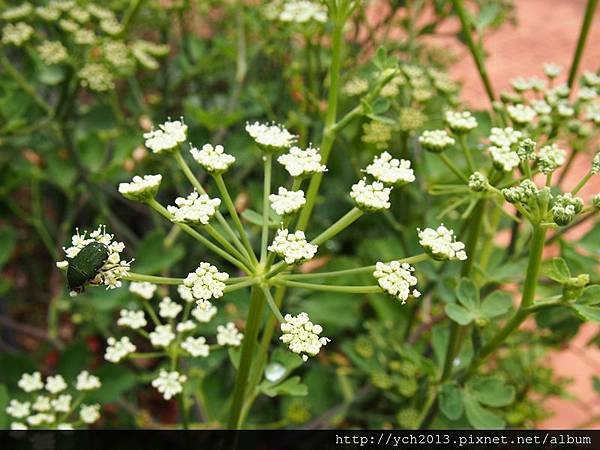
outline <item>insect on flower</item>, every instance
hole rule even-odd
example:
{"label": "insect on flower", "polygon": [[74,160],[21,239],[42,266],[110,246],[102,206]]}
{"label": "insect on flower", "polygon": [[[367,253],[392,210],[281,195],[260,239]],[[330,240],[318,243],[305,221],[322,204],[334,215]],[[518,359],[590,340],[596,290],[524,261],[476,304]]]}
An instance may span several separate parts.
{"label": "insect on flower", "polygon": [[82,292],[86,283],[95,278],[98,273],[108,259],[109,255],[109,250],[107,246],[99,242],[92,242],[87,245],[74,257],[69,262],[67,273],[67,278],[69,289],[77,293]]}

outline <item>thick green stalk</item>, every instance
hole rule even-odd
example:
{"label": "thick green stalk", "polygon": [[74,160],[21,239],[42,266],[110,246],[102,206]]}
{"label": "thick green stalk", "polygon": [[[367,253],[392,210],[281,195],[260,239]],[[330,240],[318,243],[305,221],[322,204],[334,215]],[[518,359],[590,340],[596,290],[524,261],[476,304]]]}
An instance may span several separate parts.
{"label": "thick green stalk", "polygon": [[464,154],[470,173],[473,173],[475,170],[475,168],[470,150],[467,143],[465,134],[461,133],[459,137],[459,142]]}
{"label": "thick green stalk", "polygon": [[581,59],[589,32],[592,21],[594,17],[594,14],[598,4],[598,0],[588,0],[585,13],[573,59],[569,73],[568,82],[568,88],[572,87],[576,78]]}
{"label": "thick green stalk", "polygon": [[269,226],[270,206],[269,199],[271,184],[272,162],[272,154],[269,153],[264,156],[264,170],[263,203],[262,220],[263,218],[261,238],[261,248],[260,263],[264,265],[267,260],[267,252],[269,232]]}
{"label": "thick green stalk", "polygon": [[160,285],[178,285],[183,284],[184,279],[180,278],[172,278],[159,276],[155,276],[135,273],[130,271],[127,275],[122,278],[129,281],[144,282],[148,282]]}
{"label": "thick green stalk", "polygon": [[481,49],[477,47],[473,38],[472,31],[472,26],[469,20],[468,14],[465,9],[463,0],[451,0],[461,23],[463,33],[467,45],[476,65],[479,74],[484,86],[487,96],[492,104],[495,100],[495,96],[489,76],[481,53]]}
{"label": "thick green stalk", "polygon": [[282,278],[276,278],[272,281],[276,284],[294,288],[301,288],[315,291],[332,292],[336,292],[354,294],[377,293],[383,290],[378,286],[373,285],[369,286],[350,286],[328,285],[292,281]]}
{"label": "thick green stalk", "polygon": [[250,303],[248,316],[242,344],[241,353],[233,396],[233,400],[228,423],[228,428],[233,429],[239,429],[242,427],[241,416],[242,409],[244,405],[249,375],[251,367],[263,310],[265,301],[264,295],[260,288],[253,287],[251,293]]}

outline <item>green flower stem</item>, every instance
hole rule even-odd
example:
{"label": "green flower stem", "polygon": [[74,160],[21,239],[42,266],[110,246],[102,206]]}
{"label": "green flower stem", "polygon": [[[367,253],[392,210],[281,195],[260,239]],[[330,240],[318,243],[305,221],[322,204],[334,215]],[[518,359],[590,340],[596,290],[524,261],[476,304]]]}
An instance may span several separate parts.
{"label": "green flower stem", "polygon": [[123,279],[128,281],[143,282],[148,282],[160,285],[178,285],[183,284],[183,278],[172,278],[159,276],[155,276],[135,273],[133,272],[129,272],[128,275],[124,276]]}
{"label": "green flower stem", "polygon": [[[176,225],[180,227],[184,231],[193,237],[209,249],[234,265],[247,273],[253,273],[245,264],[226,252],[186,224],[177,222]],[[147,203],[152,208],[170,221],[172,220],[171,214],[159,203],[155,199],[151,199]]]}
{"label": "green flower stem", "polygon": [[353,223],[365,213],[356,207],[354,207],[347,213],[336,222],[310,242],[312,243],[310,244],[319,245],[331,239]]}
{"label": "green flower stem", "polygon": [[[175,158],[178,164],[184,173],[185,176],[195,189],[197,191],[201,194],[207,195],[205,190],[200,183],[183,157],[179,148],[174,151]],[[224,228],[227,233],[238,248],[243,248],[243,246],[229,225],[218,209],[215,215],[219,222]]]}
{"label": "green flower stem", "polygon": [[149,301],[145,299],[140,299],[141,302],[144,308],[148,314],[151,318],[152,322],[157,326],[161,325],[161,322],[156,313],[152,307]]}
{"label": "green flower stem", "polygon": [[470,23],[469,16],[464,6],[463,0],[451,0],[461,23],[464,38],[476,65],[479,74],[484,86],[487,95],[492,104],[495,100],[495,95],[485,65],[483,56],[480,49],[475,43],[472,32],[472,24]]}
{"label": "green flower stem", "polygon": [[573,196],[577,194],[584,186],[590,179],[593,175],[591,172],[588,172],[578,183],[573,189],[571,192]]}
{"label": "green flower stem", "polygon": [[290,190],[292,191],[296,191],[299,190],[302,185],[303,179],[302,177],[294,177]]}
{"label": "green flower stem", "polygon": [[272,154],[268,153],[264,157],[264,175],[263,198],[262,224],[261,241],[261,248],[260,263],[265,264],[267,260],[267,250],[269,234],[269,218],[270,206],[269,199],[271,184],[272,162]]}
{"label": "green flower stem", "polygon": [[130,4],[128,8],[125,13],[124,17],[122,21],[122,30],[119,36],[125,36],[140,10],[142,5],[145,3],[145,0],[131,0]]}
{"label": "green flower stem", "polygon": [[598,5],[598,0],[588,0],[577,44],[570,70],[567,84],[570,89],[572,87],[576,78],[581,59],[592,22],[594,17],[595,11]]}
{"label": "green flower stem", "polygon": [[475,171],[475,167],[473,161],[471,153],[466,140],[466,135],[462,132],[458,137],[459,142],[462,150],[464,154],[470,173],[472,173]]}
{"label": "green flower stem", "polygon": [[244,250],[243,254],[239,251],[216,230],[210,224],[202,226],[207,232],[214,240],[222,245],[224,249],[244,263],[250,267],[251,264]]}
{"label": "green flower stem", "polygon": [[471,363],[467,372],[467,378],[475,373],[478,368],[485,360],[489,356],[496,351],[509,335],[518,328],[530,313],[534,302],[542,259],[547,229],[539,225],[534,225],[526,274],[523,291],[522,300],[518,310],[505,326],[497,332],[494,336],[481,350],[479,354]]}
{"label": "green flower stem", "polygon": [[265,300],[263,292],[257,287],[252,287],[249,310],[242,344],[241,353],[233,395],[233,399],[228,422],[228,428],[233,429],[240,429],[243,424],[240,419],[243,406],[244,406],[247,389],[248,379],[254,355],[254,351],[262,317]]}
{"label": "green flower stem", "polygon": [[454,174],[466,184],[468,184],[468,180],[467,178],[461,171],[444,153],[440,153],[439,156],[442,161]]}
{"label": "green flower stem", "polygon": [[261,289],[263,292],[268,305],[278,322],[283,323],[284,319],[282,314],[274,300],[268,288],[264,286],[261,286]]}
{"label": "green flower stem", "polygon": [[4,69],[8,75],[12,77],[13,79],[35,102],[39,106],[49,115],[53,115],[54,113],[53,108],[40,96],[38,94],[35,89],[10,62],[2,50],[0,53],[0,64]]}
{"label": "green flower stem", "polygon": [[255,278],[250,278],[250,279],[226,286],[223,290],[224,293],[228,293],[231,292],[247,287],[252,286],[258,283],[259,280]]}
{"label": "green flower stem", "polygon": [[256,264],[258,261],[255,255],[246,232],[242,224],[234,204],[221,174],[215,174],[214,179],[223,199],[240,237],[241,237],[243,246],[251,261]]}
{"label": "green flower stem", "polygon": [[275,278],[272,282],[276,284],[294,288],[300,288],[317,291],[330,292],[337,292],[353,294],[381,293],[382,289],[378,286],[373,285],[371,286],[348,286],[324,285],[311,283],[297,282],[285,279],[286,278]]}
{"label": "green flower stem", "polygon": [[127,358],[134,359],[149,359],[162,357],[166,356],[166,352],[149,352],[147,353],[132,353],[127,355]]}

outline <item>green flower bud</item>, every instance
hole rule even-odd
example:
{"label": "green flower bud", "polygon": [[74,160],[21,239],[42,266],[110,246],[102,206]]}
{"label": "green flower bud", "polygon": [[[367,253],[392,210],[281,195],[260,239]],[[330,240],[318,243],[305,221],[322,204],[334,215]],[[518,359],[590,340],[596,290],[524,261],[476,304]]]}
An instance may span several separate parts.
{"label": "green flower bud", "polygon": [[482,192],[486,190],[489,184],[487,177],[479,172],[475,172],[469,177],[468,184],[469,189],[475,192]]}

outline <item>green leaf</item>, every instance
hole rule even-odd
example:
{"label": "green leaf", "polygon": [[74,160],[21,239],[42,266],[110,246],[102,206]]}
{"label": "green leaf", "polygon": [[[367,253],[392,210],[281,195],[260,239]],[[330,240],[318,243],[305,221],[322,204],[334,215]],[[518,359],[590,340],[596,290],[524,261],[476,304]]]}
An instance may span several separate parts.
{"label": "green leaf", "polygon": [[445,311],[449,318],[463,326],[470,324],[474,320],[475,316],[472,312],[457,304],[452,303],[445,306]]}
{"label": "green leaf", "polygon": [[582,294],[575,303],[571,305],[572,308],[581,319],[587,321],[591,321],[596,323],[600,323],[600,285],[593,285],[585,288]]}
{"label": "green leaf", "polygon": [[501,291],[495,291],[486,297],[482,303],[480,309],[482,316],[488,319],[501,315],[509,311],[513,304],[512,297],[509,293]]}
{"label": "green leaf", "polygon": [[385,98],[379,98],[374,102],[372,106],[373,114],[378,115],[384,114],[390,108],[391,104],[390,100]]}
{"label": "green leaf", "polygon": [[588,305],[586,306],[596,305],[600,304],[600,285],[592,285],[587,287],[583,290],[582,294],[578,299],[576,303],[579,305]]}
{"label": "green leaf", "polygon": [[478,310],[480,301],[479,291],[475,284],[469,279],[463,278],[457,288],[456,293],[457,298],[460,303],[468,310],[474,312]]}
{"label": "green leaf", "polygon": [[[263,218],[262,214],[250,209],[245,209],[241,214],[242,218],[251,223],[258,226],[262,226],[263,222]],[[274,218],[271,214],[268,219],[269,220],[268,224],[269,228],[279,228],[280,222],[274,219]]]}
{"label": "green leaf", "polygon": [[462,415],[464,410],[463,395],[461,390],[454,384],[445,384],[441,386],[440,397],[440,409],[449,420],[458,420]]}
{"label": "green leaf", "polygon": [[165,234],[160,230],[155,230],[144,237],[140,243],[136,252],[135,270],[142,273],[151,274],[157,273],[164,269],[171,267],[183,257],[185,253],[183,245],[177,244],[169,248],[165,248],[164,244]]}
{"label": "green leaf", "polygon": [[506,423],[500,417],[481,406],[477,401],[477,400],[469,396],[465,396],[464,399],[465,411],[468,421],[477,429],[504,429]]}
{"label": "green leaf", "polygon": [[264,382],[259,386],[259,390],[269,397],[273,397],[281,395],[298,396],[306,396],[308,393],[308,389],[306,385],[301,383],[299,375],[289,378],[279,384],[273,385]]}
{"label": "green leaf", "polygon": [[565,260],[561,258],[554,258],[550,266],[546,270],[546,275],[551,279],[557,282],[561,283],[565,283],[571,277],[571,273]]}
{"label": "green leaf", "polygon": [[473,396],[475,398],[481,403],[488,406],[498,407],[505,406],[513,402],[515,394],[515,391],[513,387],[506,384],[501,378],[493,376],[488,377],[477,377],[472,379],[467,383],[466,387]]}
{"label": "green leaf", "polygon": [[6,411],[9,401],[9,395],[8,390],[4,384],[0,384],[0,429],[4,430],[8,429],[8,417]]}
{"label": "green leaf", "polygon": [[580,305],[572,305],[573,309],[580,318],[585,321],[589,321],[597,323],[600,323],[600,307]]}
{"label": "green leaf", "polygon": [[95,371],[94,374],[99,377],[102,384],[100,388],[89,393],[86,397],[87,402],[96,401],[102,403],[107,403],[115,401],[122,397],[127,391],[135,387],[137,380],[135,374],[127,369],[117,365],[107,364]]}

